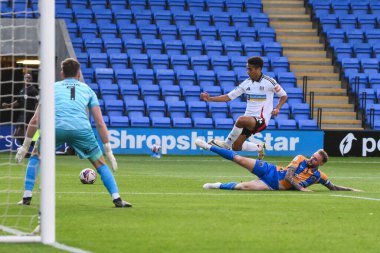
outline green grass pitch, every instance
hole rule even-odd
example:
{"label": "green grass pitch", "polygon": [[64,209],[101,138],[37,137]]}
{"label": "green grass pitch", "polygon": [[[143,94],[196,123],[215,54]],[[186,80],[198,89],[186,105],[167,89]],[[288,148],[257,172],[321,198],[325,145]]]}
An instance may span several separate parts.
{"label": "green grass pitch", "polygon": [[[59,243],[93,252],[183,252],[294,252],[332,252],[336,253],[359,252],[380,252],[380,158],[332,158],[322,169],[335,184],[362,189],[364,192],[332,192],[322,186],[312,186],[313,193],[304,193],[295,191],[247,192],[238,191],[204,190],[201,186],[207,182],[247,181],[256,178],[244,169],[219,157],[165,156],[159,160],[146,156],[118,156],[119,170],[115,175],[122,197],[133,204],[132,209],[115,209],[99,177],[95,185],[82,185],[79,180],[79,172],[90,164],[73,156],[58,156],[57,161],[56,202],[56,238]],[[11,206],[0,205],[0,208],[7,208],[16,214],[23,214],[37,211],[38,194],[34,196],[32,206],[26,207],[14,205],[21,198],[24,172],[24,166],[14,165],[10,167],[12,175],[6,182],[2,179],[1,191],[11,188],[13,193],[7,194]],[[38,244],[0,244],[0,252],[63,252],[54,248]],[[267,157],[267,161],[285,165],[290,161],[291,157]],[[8,158],[2,155],[1,177],[10,172],[8,166],[3,163]],[[33,227],[34,223],[24,225]]]}

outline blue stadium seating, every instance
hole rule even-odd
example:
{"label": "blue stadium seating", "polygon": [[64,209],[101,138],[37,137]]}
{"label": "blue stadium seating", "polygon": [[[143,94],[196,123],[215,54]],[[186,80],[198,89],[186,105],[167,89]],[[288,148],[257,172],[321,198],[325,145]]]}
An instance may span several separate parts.
{"label": "blue stadium seating", "polygon": [[293,130],[297,129],[297,125],[295,120],[293,119],[281,119],[283,120],[278,120],[277,124],[278,128],[278,129],[287,130]]}
{"label": "blue stadium seating", "polygon": [[180,86],[193,85],[195,85],[195,80],[196,82],[194,71],[192,70],[178,70],[177,72],[176,70],[177,80]]}
{"label": "blue stadium seating", "polygon": [[197,81],[198,81],[198,85],[202,87],[207,86],[212,86],[216,84],[215,76],[215,72],[212,70],[198,70],[200,71],[196,71]]}
{"label": "blue stadium seating", "polygon": [[102,98],[105,102],[108,100],[117,100],[118,98],[119,92],[119,88],[117,85],[113,84],[109,84],[99,83],[99,87],[100,93],[102,97]]}
{"label": "blue stadium seating", "polygon": [[200,11],[202,12],[194,12],[193,14],[193,18],[194,22],[197,27],[201,27],[202,26],[207,27],[209,26],[211,22],[211,18],[210,13]]}
{"label": "blue stadium seating", "polygon": [[105,104],[105,108],[109,116],[113,115],[118,116],[123,116],[124,110],[124,105],[122,100],[116,100],[112,99],[110,100],[106,99],[108,100],[104,100]]}
{"label": "blue stadium seating", "polygon": [[[172,119],[177,118],[185,118],[186,116],[187,109],[185,101],[169,101],[165,104],[167,105],[167,110],[170,115]],[[174,124],[174,119],[173,122]]]}
{"label": "blue stadium seating", "polygon": [[178,34],[177,27],[173,25],[166,25],[164,26],[159,26],[158,28],[161,39],[164,43],[167,41],[172,41],[177,39]]}
{"label": "blue stadium seating", "polygon": [[157,127],[170,128],[171,126],[171,119],[168,117],[151,117],[152,127]]}
{"label": "blue stadium seating", "polygon": [[230,68],[230,60],[228,56],[224,56],[212,55],[210,58],[211,67],[213,68],[216,73],[222,72],[224,71],[228,71]]}
{"label": "blue stadium seating", "polygon": [[130,126],[133,127],[149,127],[150,125],[150,121],[149,117],[130,117]]}
{"label": "blue stadium seating", "polygon": [[159,39],[148,39],[144,41],[144,45],[146,53],[150,55],[155,54],[161,54],[162,52],[163,44],[162,46],[162,41]]}
{"label": "blue stadium seating", "polygon": [[136,80],[137,81],[139,85],[146,84],[151,84],[155,83],[154,71],[151,69],[144,69],[143,68],[135,70],[135,74]]}
{"label": "blue stadium seating", "polygon": [[223,87],[227,85],[234,86],[236,82],[236,75],[234,71],[218,71],[217,74],[217,79],[221,87]]}
{"label": "blue stadium seating", "polygon": [[[228,27],[230,24],[231,23],[230,14],[225,12],[212,12],[212,18],[215,26],[218,27]],[[223,2],[220,2],[217,0],[218,2],[223,4]]]}
{"label": "blue stadium seating", "polygon": [[203,45],[202,41],[198,40],[189,40],[184,42],[184,47],[186,51],[187,55],[192,56],[202,55],[203,53]]}
{"label": "blue stadium seating", "polygon": [[177,29],[179,29],[179,33],[181,38],[183,42],[190,41],[198,40],[197,39],[197,28],[194,26],[182,26]]}
{"label": "blue stadium seating", "polygon": [[173,119],[172,117],[173,127],[182,128],[191,128],[192,126],[192,122],[191,118],[179,117],[174,117]]}
{"label": "blue stadium seating", "polygon": [[248,56],[259,56],[263,55],[263,50],[261,42],[255,41],[251,41],[253,42],[245,42],[243,46],[244,48],[245,54]]}
{"label": "blue stadium seating", "polygon": [[297,121],[298,128],[301,130],[318,130],[319,128],[316,120],[312,119],[302,119]]}
{"label": "blue stadium seating", "polygon": [[237,31],[239,40],[243,43],[252,42],[253,42],[257,40],[257,33],[256,28],[252,27],[239,27]]}
{"label": "blue stadium seating", "polygon": [[157,82],[158,82],[160,86],[165,85],[174,85],[175,83],[175,74],[173,70],[171,69],[157,69],[156,72],[156,76]]}
{"label": "blue stadium seating", "polygon": [[124,46],[126,49],[126,51],[129,55],[140,54],[143,52],[143,43],[141,39],[126,39],[128,40],[124,40]]}
{"label": "blue stadium seating", "polygon": [[156,11],[153,13],[154,17],[155,24],[160,27],[160,26],[162,27],[171,25],[172,21],[172,13],[169,11],[163,9],[163,10]]}
{"label": "blue stadium seating", "polygon": [[202,86],[202,91],[205,92],[206,92],[211,96],[218,96],[222,95],[221,88],[220,86],[204,86],[203,88]]}
{"label": "blue stadium seating", "polygon": [[234,126],[234,122],[232,118],[214,118],[214,120],[215,128],[220,129],[230,129]]}
{"label": "blue stadium seating", "polygon": [[162,11],[166,9],[166,1],[158,0],[150,0],[148,1],[149,7],[150,9],[155,12],[158,11]]}
{"label": "blue stadium seating", "polygon": [[129,125],[129,118],[127,116],[123,116],[111,115],[109,117],[109,125],[112,127],[128,127]]}
{"label": "blue stadium seating", "polygon": [[172,41],[166,41],[165,44],[165,48],[166,52],[169,56],[180,55],[182,54],[183,50],[183,44],[181,40],[174,40]]}
{"label": "blue stadium seating", "polygon": [[95,71],[95,76],[98,83],[99,84],[111,84],[113,83],[114,75],[114,70],[111,68],[96,68]]}
{"label": "blue stadium seating", "polygon": [[201,70],[208,70],[209,68],[209,57],[206,55],[201,55],[197,56],[192,56],[190,60],[192,67],[194,71]]}
{"label": "blue stadium seating", "polygon": [[229,26],[220,26],[218,29],[219,36],[221,41],[224,42],[231,41],[235,41],[237,37],[237,32],[235,27]]}
{"label": "blue stadium seating", "polygon": [[105,53],[90,53],[89,56],[89,60],[90,58],[91,65],[94,69],[99,68],[107,68],[108,66],[108,55]]}
{"label": "blue stadium seating", "polygon": [[178,70],[188,70],[190,66],[190,64],[189,59],[187,55],[172,55],[170,58],[170,62],[173,69],[177,71]]}
{"label": "blue stadium seating", "polygon": [[282,55],[282,47],[280,43],[276,42],[268,42],[264,44],[263,43],[263,48],[265,53],[268,58],[281,57]]}
{"label": "blue stadium seating", "polygon": [[149,24],[147,25],[142,25],[138,26],[138,29],[141,37],[144,41],[148,40],[152,40],[157,38],[158,36],[157,30],[157,26],[153,24]]}
{"label": "blue stadium seating", "polygon": [[196,128],[212,128],[214,127],[213,122],[214,121],[210,118],[205,118],[195,117],[197,118],[193,118],[194,126]]}
{"label": "blue stadium seating", "polygon": [[155,71],[159,69],[169,69],[169,59],[168,55],[164,54],[154,54],[150,56],[150,62],[152,67]]}
{"label": "blue stadium seating", "polygon": [[145,54],[132,54],[134,55],[130,55],[130,61],[131,65],[134,70],[143,69],[147,69],[149,64],[148,56]]}
{"label": "blue stadium seating", "polygon": [[298,120],[302,119],[302,120],[311,118],[310,117],[310,108],[309,104],[305,103],[292,103],[290,107],[291,108],[291,112],[293,115],[294,119]]}
{"label": "blue stadium seating", "polygon": [[205,3],[204,5],[204,0],[187,0],[188,8],[192,13],[199,13],[204,11]]}
{"label": "blue stadium seating", "polygon": [[204,43],[205,53],[209,56],[217,56],[217,58],[223,54],[223,45],[221,41],[217,41],[209,40],[211,41],[207,41]]}
{"label": "blue stadium seating", "polygon": [[115,77],[119,85],[120,84],[133,84],[134,82],[134,73],[132,69],[125,69],[120,68],[116,69],[115,70]]}

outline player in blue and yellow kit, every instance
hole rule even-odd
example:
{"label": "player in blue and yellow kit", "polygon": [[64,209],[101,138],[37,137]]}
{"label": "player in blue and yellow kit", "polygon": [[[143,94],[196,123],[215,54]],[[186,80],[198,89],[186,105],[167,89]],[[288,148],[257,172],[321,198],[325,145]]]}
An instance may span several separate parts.
{"label": "player in blue and yellow kit", "polygon": [[328,156],[326,152],[321,149],[314,153],[309,159],[301,155],[296,156],[288,166],[283,167],[268,163],[264,161],[244,157],[239,155],[233,151],[213,146],[198,138],[195,143],[195,144],[203,149],[212,151],[226,159],[233,161],[245,168],[250,172],[259,177],[259,179],[247,182],[243,182],[239,183],[235,182],[225,183],[206,183],[202,188],[209,189],[242,190],[288,190],[311,191],[308,186],[319,183],[332,190],[353,191],[360,191],[356,189],[335,185],[329,180],[326,174],[319,170],[319,166],[321,166],[328,161]]}
{"label": "player in blue and yellow kit", "polygon": [[[61,75],[64,80],[55,83],[55,116],[56,148],[66,142],[66,143],[75,149],[78,155],[81,159],[87,158],[96,169],[100,176],[104,185],[110,194],[116,207],[132,207],[130,203],[123,201],[120,197],[117,185],[113,175],[104,158],[94,134],[88,118],[88,111],[92,114],[99,134],[103,144],[106,156],[111,163],[113,171],[117,171],[117,163],[112,151],[108,136],[108,130],[104,122],[98,100],[95,94],[89,86],[84,83],[78,81],[80,74],[80,64],[75,59],[69,58],[61,62]],[[27,166],[25,179],[23,200],[18,204],[30,205],[31,199],[36,177],[39,167],[39,152],[38,141],[33,150]],[[16,157],[16,162],[20,163],[24,158],[29,149],[34,133],[36,132],[39,121],[39,106],[28,126],[26,137],[23,144],[18,150]]]}

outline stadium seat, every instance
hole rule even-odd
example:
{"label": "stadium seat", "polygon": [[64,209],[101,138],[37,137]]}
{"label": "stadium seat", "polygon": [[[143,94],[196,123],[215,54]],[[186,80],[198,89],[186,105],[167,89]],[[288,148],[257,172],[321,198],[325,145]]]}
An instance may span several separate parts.
{"label": "stadium seat", "polygon": [[230,68],[230,61],[228,56],[222,56],[214,55],[210,57],[210,60],[211,66],[214,70],[217,73],[221,71],[228,71]]}
{"label": "stadium seat", "polygon": [[258,32],[258,37],[260,41],[260,42],[264,43],[271,42],[275,42],[276,38],[276,35],[274,29],[270,27],[261,27],[263,28],[259,28],[257,34]]}
{"label": "stadium seat", "polygon": [[207,86],[211,86],[215,85],[216,82],[215,77],[215,72],[212,70],[198,70],[200,71],[196,71],[197,81],[198,81],[198,85],[202,87]]}
{"label": "stadium seat", "polygon": [[343,58],[342,61],[342,67],[346,75],[349,72],[360,72],[360,64],[359,59],[355,58]]}
{"label": "stadium seat", "polygon": [[[229,26],[231,21],[230,18],[230,14],[225,12],[221,12],[223,11],[219,12],[212,12],[212,18],[215,26],[218,27],[227,27]],[[223,5],[223,2],[217,0],[217,1]]]}
{"label": "stadium seat", "polygon": [[208,111],[207,105],[206,102],[202,101],[188,101],[187,104],[188,111],[190,114],[193,120],[196,118],[206,118]]}
{"label": "stadium seat", "polygon": [[173,127],[180,128],[192,128],[192,122],[191,118],[179,117],[175,117],[173,118],[172,116]]}
{"label": "stadium seat", "polygon": [[109,118],[109,125],[112,127],[128,127],[129,125],[129,118],[126,116],[122,116],[110,115]]}
{"label": "stadium seat", "polygon": [[147,114],[152,120],[152,117],[165,117],[166,111],[166,106],[164,101],[160,100],[148,100],[150,101],[146,101],[146,110]]}
{"label": "stadium seat", "polygon": [[162,11],[164,11],[166,8],[166,1],[158,0],[150,0],[148,1],[149,7],[149,9],[155,12]]}
{"label": "stadium seat", "polygon": [[[380,73],[368,73],[368,82],[371,88],[376,89],[380,89]],[[380,96],[380,93],[378,93],[379,94]]]}
{"label": "stadium seat", "polygon": [[202,41],[198,40],[189,40],[184,42],[184,47],[188,56],[193,56],[202,55],[203,53],[203,45]]}
{"label": "stadium seat", "polygon": [[124,41],[124,46],[126,50],[126,51],[129,55],[140,54],[143,52],[143,43],[141,39],[128,39]]}
{"label": "stadium seat", "polygon": [[352,73],[348,73],[347,78],[349,85],[349,89],[350,89],[352,93],[356,94],[358,90],[360,90],[366,88],[367,88],[368,82],[368,74],[364,73],[358,73],[354,72]]}
{"label": "stadium seat", "polygon": [[379,73],[380,68],[379,65],[379,61],[377,59],[369,58],[364,58],[360,60],[361,64],[361,67],[364,73]]}
{"label": "stadium seat", "polygon": [[153,84],[155,81],[154,73],[152,69],[139,69],[135,70],[136,81],[137,81],[139,85],[148,84]]}
{"label": "stadium seat", "polygon": [[253,13],[251,16],[251,18],[253,25],[256,29],[265,27],[269,27],[269,18],[267,14],[265,13]]}
{"label": "stadium seat", "polygon": [[193,70],[178,70],[177,72],[176,70],[177,80],[180,86],[193,85],[195,85],[195,75]]}
{"label": "stadium seat", "polygon": [[273,71],[277,73],[280,72],[288,72],[289,70],[289,65],[288,58],[286,57],[275,57],[270,60],[270,63]]}
{"label": "stadium seat", "polygon": [[376,15],[372,14],[367,14],[365,15],[359,15],[358,18],[358,23],[360,28],[366,31],[368,31],[374,29],[376,26]]}
{"label": "stadium seat", "polygon": [[332,14],[328,15],[320,17],[320,25],[322,26],[322,30],[324,34],[325,33],[331,29],[335,29],[338,28],[338,19],[336,15],[335,14]]}
{"label": "stadium seat", "polygon": [[168,55],[164,54],[154,54],[150,56],[150,60],[152,68],[156,71],[159,69],[169,69],[169,59]]}
{"label": "stadium seat", "polygon": [[211,41],[207,41],[204,43],[205,53],[209,56],[215,56],[220,57],[223,53],[223,45],[221,41],[215,41],[209,40]]}
{"label": "stadium seat", "polygon": [[276,123],[274,119],[270,119],[269,122],[266,127],[266,130],[273,130],[277,128],[276,125]]}
{"label": "stadium seat", "polygon": [[193,118],[194,126],[196,128],[207,128],[211,129],[214,128],[213,124],[213,120],[210,118],[205,118],[195,117],[197,118]]}
{"label": "stadium seat", "polygon": [[145,1],[137,0],[129,0],[129,5],[130,9],[134,12],[138,12],[143,11],[146,9],[146,3]]}
{"label": "stadium seat", "polygon": [[303,130],[318,130],[319,128],[316,120],[312,119],[302,119],[297,121],[298,129]]}
{"label": "stadium seat", "polygon": [[277,124],[278,128],[278,129],[285,130],[293,130],[297,129],[297,125],[295,120],[293,119],[287,119],[289,120],[284,119],[282,120],[278,120]]}
{"label": "stadium seat", "polygon": [[191,64],[192,67],[194,71],[201,70],[208,70],[209,66],[209,57],[206,55],[200,55],[198,56],[192,56],[190,60]]}
{"label": "stadium seat", "polygon": [[237,118],[243,115],[244,115],[246,108],[246,102],[243,102],[234,100],[234,101],[229,102],[229,110],[235,122],[237,119]]}
{"label": "stadium seat", "polygon": [[169,128],[171,127],[171,119],[168,117],[151,117],[152,127],[156,127]]}
{"label": "stadium seat", "polygon": [[164,43],[167,41],[169,41],[176,40],[178,35],[177,27],[173,25],[166,25],[164,26],[158,26],[159,34],[161,39]]}
{"label": "stadium seat", "polygon": [[359,0],[355,1],[351,1],[350,6],[351,6],[350,10],[351,8],[352,13],[359,16],[360,15],[366,15],[369,11],[369,1],[363,0],[365,1]]}
{"label": "stadium seat", "polygon": [[[174,23],[178,26],[177,27],[183,26],[187,26],[191,25],[192,21],[192,17],[190,12],[186,11],[173,11],[172,9]],[[184,8],[185,6],[181,7]]]}
{"label": "stadium seat", "polygon": [[244,47],[245,55],[250,56],[259,56],[263,55],[263,51],[261,42],[253,41],[251,42],[245,42],[243,46]]}
{"label": "stadium seat", "polygon": [[119,54],[122,52],[123,46],[122,40],[119,38],[105,38],[104,41],[104,46],[106,50],[107,54],[111,55],[109,54],[115,53]]}
{"label": "stadium seat", "polygon": [[201,88],[198,86],[182,86],[181,89],[182,95],[187,102],[190,101],[199,101],[200,99]]}
{"label": "stadium seat", "polygon": [[227,118],[228,111],[228,107],[226,102],[208,102],[208,111],[210,112],[211,116],[214,120],[218,118]]}
{"label": "stadium seat", "polygon": [[94,70],[91,68],[83,68],[82,66],[81,71],[86,83],[90,83],[93,82],[94,78]]}
{"label": "stadium seat", "polygon": [[123,41],[134,38],[138,38],[138,30],[136,24],[124,24],[119,22],[121,21],[116,21],[119,29],[119,33],[121,34],[122,38]]}
{"label": "stadium seat", "polygon": [[102,97],[102,98],[105,102],[108,100],[117,100],[119,95],[119,89],[117,85],[115,84],[108,84],[100,83],[99,86],[100,93]]}
{"label": "stadium seat", "polygon": [[146,53],[150,55],[155,54],[161,54],[162,52],[163,44],[162,46],[162,41],[159,39],[148,39],[144,41],[144,45]]}
{"label": "stadium seat", "polygon": [[187,0],[188,8],[192,13],[199,13],[204,11],[205,3],[204,5],[204,0]]}
{"label": "stadium seat", "polygon": [[292,72],[279,72],[277,75],[277,79],[279,84],[286,90],[286,88],[291,87],[296,87],[297,85],[297,80],[295,74]]}
{"label": "stadium seat", "polygon": [[92,68],[96,69],[97,68],[107,68],[108,66],[108,55],[105,53],[91,53],[90,52],[89,57],[91,64]]}
{"label": "stadium seat", "polygon": [[242,57],[231,57],[231,65],[232,69],[238,71],[242,70],[246,71],[246,69],[248,57],[244,56],[240,56]]}
{"label": "stadium seat", "polygon": [[118,32],[116,24],[105,24],[101,23],[97,26],[99,26],[99,32],[101,36],[104,40],[106,38],[110,38],[114,39],[118,37]]}
{"label": "stadium seat", "polygon": [[150,122],[149,117],[129,117],[130,121],[130,126],[133,127],[150,127]]}
{"label": "stadium seat", "polygon": [[350,9],[349,1],[339,0],[332,0],[331,3],[331,8],[334,14],[341,15],[348,14]]}
{"label": "stadium seat", "polygon": [[215,128],[220,129],[230,129],[234,126],[234,122],[232,118],[214,118],[214,120]]}
{"label": "stadium seat", "polygon": [[291,112],[294,118],[294,119],[298,120],[303,119],[309,119],[310,117],[310,108],[309,104],[305,103],[292,103],[290,107],[291,108]]}
{"label": "stadium seat", "polygon": [[231,57],[240,56],[244,55],[243,54],[243,48],[241,42],[237,41],[228,41],[224,42],[224,50],[226,54],[227,55]]}
{"label": "stadium seat", "polygon": [[178,70],[188,70],[190,66],[190,64],[189,59],[187,55],[172,55],[170,58],[170,62],[173,69],[177,71]]}
{"label": "stadium seat", "polygon": [[156,72],[156,77],[157,81],[161,87],[161,85],[174,85],[175,83],[175,74],[173,70],[171,69],[157,69]]}
{"label": "stadium seat", "polygon": [[134,13],[135,22],[138,27],[146,25],[149,25],[153,23],[152,20],[152,13],[150,10],[146,10],[142,9],[143,10],[136,11],[131,8]]}
{"label": "stadium seat", "polygon": [[138,85],[132,84],[119,84],[119,93],[123,96],[132,95],[136,98],[138,98],[140,94],[139,87]]}
{"label": "stadium seat", "polygon": [[107,84],[111,84],[113,83],[114,75],[114,70],[111,68],[96,68],[95,71],[95,76],[98,83],[99,85],[100,83]]}
{"label": "stadium seat", "polygon": [[256,28],[252,27],[239,27],[237,33],[238,31],[238,36],[239,40],[243,43],[251,42],[255,42],[257,39],[257,33]]}
{"label": "stadium seat", "polygon": [[366,38],[369,44],[375,45],[380,43],[380,31],[379,29],[376,29],[372,30],[366,31]]}
{"label": "stadium seat", "polygon": [[[113,6],[112,4],[111,8],[113,12],[114,18],[115,21],[119,28],[121,27],[119,26],[125,26],[131,24],[132,24],[133,16],[132,11],[124,8],[112,8]],[[124,3],[125,5],[125,2]]]}
{"label": "stadium seat", "polygon": [[165,48],[166,52],[169,56],[180,55],[183,53],[183,45],[181,40],[175,40],[171,41],[166,41],[165,44]]}
{"label": "stadium seat", "polygon": [[[169,11],[162,9],[163,10],[154,11],[153,16],[154,16],[154,20],[155,24],[159,27],[162,27],[171,25],[172,21],[172,13]],[[152,2],[149,3],[152,4]],[[165,3],[164,1],[163,4]]]}
{"label": "stadium seat", "polygon": [[244,0],[225,0],[226,10],[227,12],[234,13],[239,13],[243,11],[244,9]]}
{"label": "stadium seat", "polygon": [[357,23],[356,16],[348,14],[347,15],[339,16],[338,18],[339,24],[341,29],[343,29],[347,31],[351,29],[356,29],[357,27]]}
{"label": "stadium seat", "polygon": [[205,92],[206,92],[211,96],[218,96],[222,95],[221,88],[220,86],[204,86],[203,88],[202,86],[202,91]]}
{"label": "stadium seat", "polygon": [[[177,118],[185,118],[186,116],[187,108],[186,110],[186,105],[185,101],[169,101],[165,104],[167,105],[167,110],[170,115],[172,119]],[[174,120],[173,123],[174,125]]]}
{"label": "stadium seat", "polygon": [[245,0],[244,3],[246,12],[251,13],[261,13],[263,9],[263,6],[261,1],[257,0]]}
{"label": "stadium seat", "polygon": [[353,53],[352,46],[348,43],[339,43],[333,46],[336,60],[340,65],[344,58],[351,58]]}
{"label": "stadium seat", "polygon": [[192,41],[197,40],[197,28],[194,26],[180,26],[179,29],[179,33],[181,38],[183,42],[188,41]]}
{"label": "stadium seat", "polygon": [[84,43],[86,48],[86,52],[89,53],[100,53],[102,52],[103,44],[103,40],[100,38],[88,38],[84,40]]}
{"label": "stadium seat", "polygon": [[268,42],[263,44],[263,47],[265,54],[268,58],[281,57],[282,55],[282,47],[280,43],[276,42]]}
{"label": "stadium seat", "polygon": [[339,28],[340,29],[331,29],[326,32],[326,35],[328,40],[330,44],[331,45],[339,43],[344,43],[345,41],[345,32],[344,30]]}
{"label": "stadium seat", "polygon": [[179,86],[175,85],[161,85],[161,93],[164,98],[165,101],[179,101],[181,97],[181,91]]}
{"label": "stadium seat", "polygon": [[199,28],[198,26],[198,31],[200,39],[204,42],[207,41],[211,40],[214,41],[217,39],[217,29],[213,26],[200,26]]}
{"label": "stadium seat", "polygon": [[218,31],[220,39],[223,42],[232,41],[236,41],[237,36],[237,32],[235,27],[229,26],[222,26],[218,28]]}
{"label": "stadium seat", "polygon": [[139,85],[141,96],[145,102],[152,101],[156,101],[160,100],[160,88],[158,85],[148,84],[143,84]]}
{"label": "stadium seat", "polygon": [[132,54],[134,55],[130,55],[130,61],[131,65],[134,70],[139,69],[147,69],[149,64],[148,60],[148,56],[145,54]]}
{"label": "stadium seat", "polygon": [[157,26],[153,24],[143,25],[138,26],[138,28],[141,38],[145,41],[149,40],[153,40],[157,38],[158,36],[157,30]]}
{"label": "stadium seat", "polygon": [[370,58],[371,58],[372,54],[372,47],[370,44],[366,43],[357,43],[353,45],[353,50],[355,54],[355,58],[361,59]]}
{"label": "stadium seat", "polygon": [[236,82],[236,76],[234,71],[217,71],[217,79],[221,87],[223,87],[227,85],[234,86]]}
{"label": "stadium seat", "polygon": [[115,69],[115,77],[119,85],[122,84],[133,84],[134,82],[134,73],[132,69],[125,69],[119,68],[121,69]]}
{"label": "stadium seat", "polygon": [[138,112],[142,113],[139,115],[144,116],[145,112],[145,106],[144,101],[140,100],[129,100],[123,99],[125,108],[125,110],[128,114],[131,119],[130,113],[133,112]]}
{"label": "stadium seat", "polygon": [[168,0],[167,3],[167,4],[169,8],[173,13],[177,13],[181,11],[185,10],[186,5],[186,1],[184,0]]}
{"label": "stadium seat", "polygon": [[[117,116],[123,116],[124,110],[124,105],[122,100],[104,100],[105,105],[105,109],[106,111],[108,116],[114,115]],[[115,85],[110,85],[113,86]]]}
{"label": "stadium seat", "polygon": [[302,89],[297,87],[298,88],[287,88],[286,93],[287,91],[288,99],[289,100],[287,100],[289,104],[298,103],[303,103],[303,96]]}
{"label": "stadium seat", "polygon": [[[193,13],[193,18],[194,22],[197,27],[202,27],[200,26],[206,27],[210,25],[211,21],[211,17],[209,12],[204,12],[200,11],[199,13],[198,11]],[[201,0],[202,2],[204,1],[202,0]]]}

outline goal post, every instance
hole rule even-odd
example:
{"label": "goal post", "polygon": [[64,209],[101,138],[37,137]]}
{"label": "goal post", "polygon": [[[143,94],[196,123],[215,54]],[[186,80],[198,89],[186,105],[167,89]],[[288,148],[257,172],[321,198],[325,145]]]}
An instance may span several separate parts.
{"label": "goal post", "polygon": [[[24,206],[16,206],[13,195],[17,193],[20,199],[22,195],[21,191],[16,192],[14,188],[10,187],[10,183],[4,184],[9,186],[9,190],[3,187],[0,190],[0,194],[4,194],[7,201],[0,206],[4,211],[0,212],[0,243],[41,242],[45,244],[53,244],[56,242],[55,225],[55,133],[54,90],[56,57],[55,56],[55,0],[36,0],[14,1],[5,1],[1,0],[1,15],[0,20],[9,19],[10,29],[12,33],[9,40],[0,35],[1,48],[7,44],[11,44],[12,51],[10,53],[4,50],[0,50],[0,57],[11,57],[13,62],[23,56],[27,57],[29,53],[27,51],[23,52],[14,52],[23,42],[14,36],[14,25],[20,16],[28,23],[28,11],[33,10],[30,5],[38,3],[39,21],[39,41],[35,41],[38,47],[40,64],[39,68],[40,110],[40,133],[41,137],[40,148],[40,204],[31,220],[30,224],[35,224],[38,216],[38,209],[40,212],[40,224],[39,235],[31,234],[31,231],[23,231],[23,227],[17,223],[13,224],[7,220],[15,219],[19,220],[25,216],[22,209],[29,208]],[[1,157],[0,166],[9,166],[9,173],[5,174],[0,174],[0,181],[4,182],[17,179],[22,181],[24,179],[19,175],[15,176],[11,174],[14,167],[15,146],[12,139],[9,149],[5,151],[9,153],[9,157],[4,157],[4,149],[0,153]],[[10,122],[1,122],[0,127],[9,123],[11,131],[13,132],[13,116],[11,116]],[[25,10],[19,8],[24,2]],[[7,86],[14,85],[14,79]],[[15,136],[11,132],[10,136],[13,140]],[[6,34],[1,26],[2,30],[0,32]],[[2,64],[1,71],[4,69]],[[5,111],[1,108],[1,112]],[[26,164],[22,167],[25,168]],[[11,113],[13,115],[13,109]]]}

